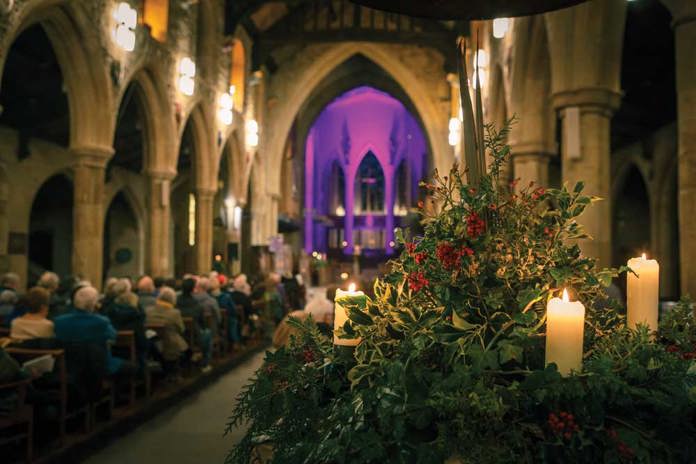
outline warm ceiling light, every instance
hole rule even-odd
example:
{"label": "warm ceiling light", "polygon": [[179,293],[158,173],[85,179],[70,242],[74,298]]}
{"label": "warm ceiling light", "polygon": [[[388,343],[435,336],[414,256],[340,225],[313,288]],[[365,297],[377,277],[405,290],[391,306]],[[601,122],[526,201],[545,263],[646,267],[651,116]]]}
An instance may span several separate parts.
{"label": "warm ceiling light", "polygon": [[222,123],[229,126],[233,120],[233,99],[231,93],[222,93],[219,98],[218,105],[219,103],[218,116]]}
{"label": "warm ceiling light", "polygon": [[257,147],[259,142],[258,125],[257,120],[251,119],[246,122],[245,131],[245,138],[246,144],[249,148],[253,148]]}
{"label": "warm ceiling light", "polygon": [[183,57],[179,64],[179,88],[182,93],[189,96],[193,95],[195,88],[195,82],[196,66],[194,61],[189,57]]}
{"label": "warm ceiling light", "polygon": [[502,39],[508,31],[509,27],[509,22],[510,22],[509,18],[497,18],[493,20],[493,36],[498,39]]}
{"label": "warm ceiling light", "polygon": [[116,21],[116,26],[113,32],[114,41],[123,49],[129,52],[134,50],[135,46],[135,29],[137,25],[137,11],[125,2],[121,2],[114,11],[113,16]]}

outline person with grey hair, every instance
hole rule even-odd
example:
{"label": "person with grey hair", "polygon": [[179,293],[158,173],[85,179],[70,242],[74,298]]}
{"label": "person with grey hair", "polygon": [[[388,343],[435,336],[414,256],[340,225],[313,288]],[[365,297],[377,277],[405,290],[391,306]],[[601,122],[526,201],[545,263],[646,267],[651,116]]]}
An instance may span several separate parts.
{"label": "person with grey hair", "polygon": [[0,280],[0,292],[5,290],[9,290],[17,293],[20,283],[20,279],[18,274],[11,272],[9,272],[4,274]]}
{"label": "person with grey hair", "polygon": [[162,326],[161,337],[159,349],[163,361],[163,366],[168,375],[175,376],[177,372],[180,360],[187,355],[190,355],[189,347],[183,336],[185,328],[182,316],[180,310],[175,307],[177,297],[175,291],[170,287],[165,286],[160,289],[155,305],[151,306],[146,309],[146,324],[153,325]]}
{"label": "person with grey hair", "polygon": [[156,304],[157,297],[157,293],[153,279],[148,275],[143,275],[137,282],[136,289],[136,293],[138,297],[138,302],[140,310],[144,313],[147,308]]}
{"label": "person with grey hair", "polygon": [[17,303],[18,299],[17,293],[9,290],[3,290],[0,294],[0,325],[5,327],[9,326],[9,322],[8,318],[13,312]]}
{"label": "person with grey hair", "polygon": [[54,321],[56,339],[65,344],[103,347],[106,353],[104,362],[106,371],[109,375],[121,378],[133,375],[135,371],[135,366],[120,358],[111,355],[110,344],[116,340],[117,332],[108,318],[96,313],[100,294],[93,286],[83,286],[76,291],[73,297],[73,303],[74,311],[57,317]]}
{"label": "person with grey hair", "polygon": [[60,283],[59,276],[55,272],[47,271],[42,274],[37,282],[37,286],[45,289],[52,293],[56,291]]}
{"label": "person with grey hair", "polygon": [[201,277],[197,280],[197,284],[194,293],[194,297],[196,298],[203,309],[204,313],[212,315],[214,319],[216,327],[220,324],[222,318],[220,308],[217,301],[209,292],[215,288],[208,277]]}

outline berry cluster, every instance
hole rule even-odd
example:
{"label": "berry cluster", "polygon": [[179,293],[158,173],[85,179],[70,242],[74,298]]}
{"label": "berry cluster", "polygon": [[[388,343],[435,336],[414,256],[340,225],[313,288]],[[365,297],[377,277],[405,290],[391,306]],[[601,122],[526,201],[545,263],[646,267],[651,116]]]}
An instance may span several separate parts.
{"label": "berry cluster", "polygon": [[687,351],[681,348],[676,345],[670,345],[665,349],[671,353],[677,354],[684,360],[691,360],[696,359],[696,351],[692,350],[693,351]]}
{"label": "berry cluster", "polygon": [[633,461],[635,458],[635,454],[634,450],[618,437],[616,430],[612,428],[607,428],[606,433],[610,440],[615,444],[622,461],[629,462]]}
{"label": "berry cluster", "polygon": [[548,424],[554,434],[567,440],[570,440],[574,434],[580,430],[574,419],[573,415],[564,411],[562,411],[557,414],[550,412],[548,418]]}
{"label": "berry cluster", "polygon": [[471,212],[466,218],[467,228],[467,235],[473,240],[477,238],[485,232],[485,223],[483,219],[475,212]]}
{"label": "berry cluster", "polygon": [[430,283],[428,279],[424,275],[423,271],[414,272],[408,275],[408,280],[409,288],[415,292],[419,291]]}
{"label": "berry cluster", "polygon": [[470,256],[474,253],[472,249],[466,246],[457,248],[447,242],[442,242],[437,245],[436,252],[437,259],[440,261],[444,269],[449,270],[455,269],[461,265],[461,258],[464,256]]}
{"label": "berry cluster", "polygon": [[310,363],[316,360],[316,355],[315,351],[308,347],[303,350],[302,356],[305,363]]}

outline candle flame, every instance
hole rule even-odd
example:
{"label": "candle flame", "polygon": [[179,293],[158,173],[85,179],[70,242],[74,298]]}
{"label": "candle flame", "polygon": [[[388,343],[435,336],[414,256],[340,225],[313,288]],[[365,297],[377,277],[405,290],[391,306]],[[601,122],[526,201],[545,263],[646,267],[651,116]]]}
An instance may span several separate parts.
{"label": "candle flame", "polygon": [[642,253],[642,259],[644,260],[648,259],[646,257],[646,253]]}
{"label": "candle flame", "polygon": [[565,290],[564,288],[562,296],[562,301],[565,302],[569,302],[569,296],[566,288]]}
{"label": "candle flame", "polygon": [[348,291],[351,292],[355,292],[356,290],[356,285],[355,283],[351,283],[348,288]]}

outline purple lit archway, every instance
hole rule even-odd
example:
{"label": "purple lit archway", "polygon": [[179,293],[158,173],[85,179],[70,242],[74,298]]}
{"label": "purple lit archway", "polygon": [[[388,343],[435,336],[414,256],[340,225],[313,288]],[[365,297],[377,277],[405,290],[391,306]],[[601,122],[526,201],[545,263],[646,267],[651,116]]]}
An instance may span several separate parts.
{"label": "purple lit archway", "polygon": [[425,136],[417,120],[400,101],[386,93],[367,86],[361,86],[344,93],[326,106],[313,124],[307,136],[305,155],[305,252],[340,250],[349,255],[360,249],[363,254],[374,256],[387,255],[393,252],[394,228],[404,225],[406,216],[417,201],[418,191],[416,187],[427,171],[427,145]]}

